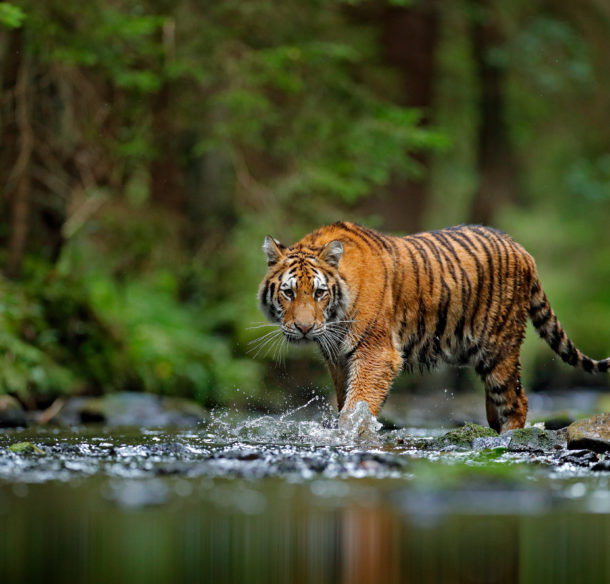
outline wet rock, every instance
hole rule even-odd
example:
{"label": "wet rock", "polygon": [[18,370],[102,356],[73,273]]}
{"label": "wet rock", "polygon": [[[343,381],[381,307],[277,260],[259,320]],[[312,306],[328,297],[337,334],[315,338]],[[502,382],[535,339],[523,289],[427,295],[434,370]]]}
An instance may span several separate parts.
{"label": "wet rock", "polygon": [[96,398],[76,398],[74,405],[69,402],[65,409],[65,422],[74,424],[76,416],[76,423],[104,423],[110,426],[138,426],[161,427],[171,426],[182,427],[194,426],[206,419],[207,412],[195,402],[184,398],[160,396],[151,394],[128,392],[123,392]]}
{"label": "wet rock", "polygon": [[232,460],[249,461],[259,460],[263,458],[262,452],[256,450],[242,449],[235,449],[233,450],[226,450],[218,453],[214,455],[214,458],[220,458]]}
{"label": "wet rock", "polygon": [[606,458],[606,460],[601,461],[591,467],[591,470],[596,471],[606,471],[610,472],[610,460]]}
{"label": "wet rock", "polygon": [[573,450],[560,455],[558,461],[564,464],[572,464],[576,466],[587,467],[599,460],[597,455],[595,453],[588,450]]}
{"label": "wet rock", "polygon": [[17,454],[44,454],[46,453],[35,445],[29,442],[19,442],[9,446],[8,450]]}
{"label": "wet rock", "polygon": [[0,395],[0,428],[27,427],[27,421],[25,413],[20,403],[14,397],[7,395]]}
{"label": "wet rock", "polygon": [[601,414],[575,422],[567,428],[568,449],[586,449],[601,453],[610,451],[610,413]]}
{"label": "wet rock", "polygon": [[328,467],[329,461],[321,457],[313,458],[305,457],[303,460],[309,470],[313,471],[311,472],[321,473]]}
{"label": "wet rock", "polygon": [[288,474],[299,473],[303,470],[303,466],[299,458],[292,456],[290,456],[280,460],[276,463],[275,469],[278,474]]}
{"label": "wet rock", "polygon": [[471,448],[475,439],[479,438],[494,437],[498,437],[497,432],[491,428],[477,425],[477,424],[468,423],[460,428],[448,432],[442,436],[431,441],[431,448],[446,448],[450,447],[467,449]]}
{"label": "wet rock", "polygon": [[510,442],[507,449],[512,452],[526,452],[537,453],[553,451],[556,446],[560,445],[560,441],[555,432],[534,426],[532,427],[517,429],[508,431],[504,435],[510,436]]}

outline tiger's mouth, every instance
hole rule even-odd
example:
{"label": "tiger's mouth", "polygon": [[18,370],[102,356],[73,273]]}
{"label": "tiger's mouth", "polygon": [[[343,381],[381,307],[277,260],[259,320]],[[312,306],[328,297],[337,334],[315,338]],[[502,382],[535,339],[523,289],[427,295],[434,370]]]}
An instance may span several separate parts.
{"label": "tiger's mouth", "polygon": [[286,339],[290,342],[295,344],[312,342],[323,333],[325,327],[316,324],[308,325],[297,325],[296,323],[292,325],[282,325],[282,330]]}

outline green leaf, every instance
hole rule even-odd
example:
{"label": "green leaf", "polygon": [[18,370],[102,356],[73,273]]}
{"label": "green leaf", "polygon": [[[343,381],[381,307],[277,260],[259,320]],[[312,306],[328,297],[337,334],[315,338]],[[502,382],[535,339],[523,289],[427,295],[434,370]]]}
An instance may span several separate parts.
{"label": "green leaf", "polygon": [[7,28],[14,29],[20,28],[23,24],[26,18],[26,14],[22,10],[22,9],[6,2],[0,2],[0,25],[1,25]]}

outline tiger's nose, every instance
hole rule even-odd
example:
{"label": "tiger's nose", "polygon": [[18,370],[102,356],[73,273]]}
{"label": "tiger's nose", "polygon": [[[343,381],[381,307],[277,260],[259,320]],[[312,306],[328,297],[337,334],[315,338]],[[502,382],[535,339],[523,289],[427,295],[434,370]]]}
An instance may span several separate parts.
{"label": "tiger's nose", "polygon": [[295,328],[301,332],[304,336],[310,331],[313,329],[313,323],[309,324],[303,323],[299,323],[295,322],[294,324]]}

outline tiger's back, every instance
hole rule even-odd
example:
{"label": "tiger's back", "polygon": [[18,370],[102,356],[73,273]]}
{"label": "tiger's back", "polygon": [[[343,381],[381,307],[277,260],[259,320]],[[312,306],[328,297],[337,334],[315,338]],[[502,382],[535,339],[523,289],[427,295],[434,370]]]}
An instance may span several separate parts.
{"label": "tiger's back", "polygon": [[[342,416],[359,401],[367,402],[373,414],[377,415],[393,379],[401,369],[430,368],[440,361],[461,365],[472,364],[485,383],[487,417],[491,426],[499,431],[523,426],[527,412],[527,400],[521,387],[519,353],[529,315],[540,334],[565,361],[590,371],[608,371],[608,360],[593,361],[578,351],[562,329],[541,288],[533,258],[509,236],[497,230],[479,226],[462,226],[401,237],[388,236],[352,223],[340,222],[317,230],[287,249],[268,237],[266,242],[270,268],[259,292],[261,307],[274,320],[274,313],[286,331],[304,328],[299,320],[290,321],[291,309],[311,327],[301,340],[312,340],[318,342],[331,371]],[[289,284],[293,298],[274,298],[270,291],[284,296]],[[320,289],[322,285],[323,298],[314,299]]]}

